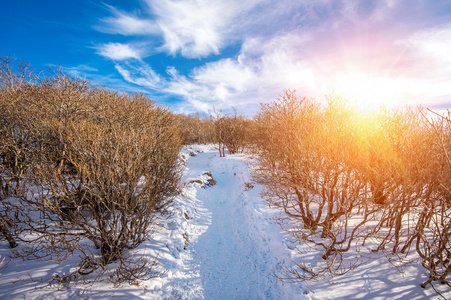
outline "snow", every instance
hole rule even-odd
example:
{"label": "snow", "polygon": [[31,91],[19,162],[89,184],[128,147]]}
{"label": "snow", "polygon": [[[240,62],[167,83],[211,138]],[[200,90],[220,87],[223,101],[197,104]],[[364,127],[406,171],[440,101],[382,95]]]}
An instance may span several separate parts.
{"label": "snow", "polygon": [[[252,160],[251,156],[244,154],[228,155],[222,159],[213,145],[193,145],[183,149],[181,156],[186,167],[182,179],[183,192],[176,200],[172,209],[173,215],[169,218],[159,220],[152,239],[130,253],[132,255],[158,256],[159,262],[158,270],[164,272],[160,277],[131,285],[116,287],[106,281],[101,281],[89,286],[80,285],[68,287],[63,285],[58,288],[40,280],[52,277],[56,273],[67,272],[76,260],[76,256],[61,264],[44,261],[24,261],[16,258],[0,272],[0,299],[187,299],[408,299],[439,299],[432,288],[421,289],[418,285],[426,279],[426,272],[418,263],[396,268],[380,253],[367,263],[341,277],[334,278],[332,282],[300,283],[284,283],[273,276],[279,272],[278,261],[288,263],[291,257],[299,257],[287,241],[288,237],[272,219],[280,212],[269,207],[261,198],[262,187],[252,182],[248,165]],[[10,254],[6,242],[0,242],[0,256],[8,258]],[[436,283],[446,298],[451,298],[451,291]]]}
{"label": "snow", "polygon": [[[177,220],[181,223],[175,225],[173,220],[170,228],[176,228],[172,234],[187,237],[186,251],[180,251],[186,244],[169,242],[168,247],[175,257],[179,257],[176,268],[168,273],[168,280],[161,288],[164,292],[161,297],[182,299],[308,299],[300,286],[283,283],[271,275],[278,262],[278,258],[286,255],[283,245],[283,234],[278,225],[272,223],[270,211],[259,195],[261,187],[248,189],[244,182],[251,182],[247,165],[248,157],[244,155],[236,155],[220,158],[218,152],[211,146],[200,146],[185,151],[184,157],[188,158],[183,180],[185,187],[179,203],[180,214],[184,217]],[[215,186],[207,186],[211,175],[216,182]],[[189,156],[193,151],[197,156]]]}

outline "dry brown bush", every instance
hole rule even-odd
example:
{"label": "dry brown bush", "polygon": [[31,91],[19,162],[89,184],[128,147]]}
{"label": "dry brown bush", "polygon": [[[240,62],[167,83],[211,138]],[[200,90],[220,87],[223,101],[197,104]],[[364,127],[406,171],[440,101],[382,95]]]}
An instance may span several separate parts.
{"label": "dry brown bush", "polygon": [[209,118],[202,118],[199,113],[187,116],[185,115],[178,115],[179,120],[180,118],[181,134],[183,139],[183,143],[186,145],[197,143],[205,144],[208,143],[213,143],[216,141],[215,136],[215,127],[213,121]]}
{"label": "dry brown bush", "polygon": [[377,179],[378,185],[384,208],[379,215],[379,222],[371,228],[371,236],[377,240],[379,245],[375,251],[383,250],[388,255],[392,255],[392,261],[398,260],[402,261],[411,251],[416,251],[421,259],[423,267],[429,272],[430,278],[420,286],[425,287],[434,281],[449,284],[451,244],[449,240],[451,210],[449,204],[448,182],[450,165],[447,160],[447,150],[450,144],[447,137],[448,127],[446,118],[439,118],[434,121],[428,118],[422,117],[422,110],[404,110],[381,115],[380,120],[382,137],[376,137],[388,148],[385,149],[377,143],[371,142],[372,150],[371,163],[368,164],[369,174]]}
{"label": "dry brown bush", "polygon": [[[364,237],[366,230],[362,227],[368,220],[373,218],[378,209],[368,205],[369,191],[365,177],[353,169],[362,154],[357,136],[353,133],[359,121],[351,107],[347,107],[340,98],[330,98],[328,105],[324,107],[310,99],[297,99],[293,91],[286,91],[282,98],[274,103],[263,106],[257,120],[263,132],[258,140],[260,165],[255,180],[265,185],[266,191],[264,195],[270,204],[283,210],[286,216],[278,220],[284,230],[294,237],[300,252],[319,251],[322,260],[310,265],[302,260],[295,263],[295,268],[285,268],[287,277],[291,279],[313,280],[335,275],[341,275],[358,265],[361,261],[359,257],[346,258],[346,252],[355,245],[355,241]],[[361,215],[357,217],[352,213],[357,209],[361,210]],[[354,222],[352,227],[346,226],[350,221]]]}
{"label": "dry brown bush", "polygon": [[428,146],[433,155],[429,164],[429,168],[424,171],[429,173],[426,189],[431,196],[423,200],[415,228],[415,234],[411,239],[415,245],[415,249],[422,259],[422,265],[429,273],[429,279],[421,285],[423,288],[435,281],[451,286],[450,278],[451,274],[451,175],[451,160],[449,154],[451,147],[451,115],[449,111],[447,115],[441,115],[434,113],[432,117],[427,115],[422,111],[424,118],[429,126],[432,137],[429,141]]}
{"label": "dry brown bush", "polygon": [[214,111],[211,115],[211,119],[214,120],[214,123],[216,135],[216,141],[218,144],[219,152],[221,157],[225,157],[225,149],[226,147],[230,154],[234,154],[243,151],[246,146],[249,145],[250,137],[250,127],[249,125],[252,121],[242,116],[239,116],[236,109],[232,108],[234,112],[232,116],[228,115],[224,115],[220,112]]}
{"label": "dry brown bush", "polygon": [[[84,277],[79,275],[96,274],[100,276],[111,262],[119,262],[112,280],[117,283],[155,277],[155,260],[143,260],[135,261],[128,256],[127,250],[134,249],[150,237],[155,219],[166,214],[173,197],[180,191],[178,186],[180,174],[178,155],[181,143],[178,120],[172,113],[154,104],[142,95],[118,94],[105,89],[93,88],[86,81],[69,77],[57,70],[52,77],[45,77],[37,84],[29,86],[19,94],[27,100],[16,104],[17,109],[21,110],[17,118],[26,125],[33,119],[33,131],[27,131],[27,138],[31,138],[32,143],[25,146],[25,150],[33,152],[26,155],[27,166],[23,172],[28,191],[2,201],[15,215],[15,223],[20,225],[21,233],[18,237],[22,244],[15,253],[25,258],[46,258],[61,262],[77,252],[81,260],[71,273],[54,279],[68,281]],[[18,122],[17,129],[28,128]]]}
{"label": "dry brown bush", "polygon": [[37,125],[32,121],[33,115],[28,110],[24,109],[27,105],[27,91],[33,83],[34,77],[27,64],[23,62],[15,60],[15,57],[0,56],[0,231],[5,239],[8,241],[11,248],[15,248],[17,244],[15,237],[17,228],[13,211],[8,205],[7,198],[11,196],[16,196],[23,192],[23,187],[22,180],[30,166],[35,146],[34,134],[36,131]]}
{"label": "dry brown bush", "polygon": [[285,215],[277,220],[284,230],[293,237],[297,249],[306,254],[318,253],[318,259],[294,261],[292,266],[283,266],[286,280],[320,280],[330,276],[341,275],[356,267],[366,259],[358,250],[370,239],[378,244],[374,251],[383,251],[401,260],[414,248],[423,260],[423,265],[431,272],[431,280],[424,282],[423,287],[435,279],[445,283],[450,272],[449,209],[449,183],[442,178],[449,178],[449,163],[446,149],[449,149],[449,125],[435,124],[436,139],[418,110],[381,110],[364,114],[339,97],[330,97],[324,106],[311,99],[298,99],[293,91],[287,90],[281,98],[271,104],[263,105],[257,119],[259,133],[256,139],[260,167],[256,171],[255,180],[266,187],[264,196],[271,205],[281,209]]}

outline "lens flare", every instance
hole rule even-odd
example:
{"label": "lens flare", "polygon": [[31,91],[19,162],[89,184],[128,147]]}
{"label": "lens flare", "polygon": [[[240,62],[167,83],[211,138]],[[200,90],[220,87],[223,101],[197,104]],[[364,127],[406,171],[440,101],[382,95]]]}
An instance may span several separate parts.
{"label": "lens flare", "polygon": [[405,99],[405,93],[407,82],[402,79],[395,78],[391,76],[384,76],[384,74],[370,73],[351,69],[336,77],[332,84],[332,88],[334,93],[353,102],[360,111],[365,112],[376,110],[382,107],[388,108],[397,107],[402,107]]}

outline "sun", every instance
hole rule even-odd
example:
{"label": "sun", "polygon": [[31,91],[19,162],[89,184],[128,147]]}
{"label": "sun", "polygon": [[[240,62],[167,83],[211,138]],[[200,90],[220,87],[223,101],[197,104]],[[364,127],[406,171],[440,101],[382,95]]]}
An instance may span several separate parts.
{"label": "sun", "polygon": [[334,93],[353,102],[360,111],[367,112],[379,109],[383,107],[387,108],[399,105],[400,97],[401,83],[397,80],[393,78],[375,74],[368,73],[360,71],[350,71],[336,77],[334,84]]}

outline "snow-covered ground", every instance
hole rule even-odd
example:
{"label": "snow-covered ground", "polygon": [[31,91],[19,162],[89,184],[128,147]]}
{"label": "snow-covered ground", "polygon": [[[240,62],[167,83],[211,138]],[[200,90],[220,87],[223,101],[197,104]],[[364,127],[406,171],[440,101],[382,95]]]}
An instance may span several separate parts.
{"label": "snow-covered ground", "polygon": [[[181,155],[186,166],[182,180],[183,192],[176,200],[172,208],[173,216],[169,219],[160,221],[151,241],[142,244],[133,254],[159,257],[159,269],[167,271],[162,276],[134,285],[124,285],[117,288],[105,281],[96,283],[91,286],[61,287],[56,289],[41,281],[56,273],[67,272],[75,259],[58,265],[50,262],[14,260],[0,273],[0,299],[110,299],[319,299],[439,299],[438,295],[429,287],[423,291],[418,285],[425,280],[426,272],[418,265],[411,265],[403,269],[403,275],[383,257],[373,260],[340,278],[335,278],[333,283],[326,282],[297,284],[283,283],[271,275],[278,272],[278,261],[289,261],[289,257],[296,255],[285,240],[289,237],[271,220],[278,212],[269,208],[260,195],[262,187],[251,182],[248,165],[252,158],[245,154],[231,155],[221,158],[212,145],[195,145],[184,149]],[[3,241],[0,245],[0,255],[8,257],[9,250]],[[441,286],[444,296],[451,300],[451,291]]]}
{"label": "snow-covered ground", "polygon": [[[183,229],[177,233],[188,237],[187,249],[180,251],[181,245],[169,245],[172,254],[182,258],[163,286],[164,294],[172,298],[191,299],[195,298],[216,299],[309,299],[303,296],[303,290],[296,286],[282,283],[270,274],[277,265],[277,258],[286,255],[280,228],[270,220],[271,214],[266,205],[260,199],[260,187],[248,188],[245,183],[250,183],[246,155],[236,155],[220,158],[218,152],[210,146],[198,146],[190,150],[197,156],[190,156],[187,152],[185,157],[189,157],[183,181],[185,185],[184,194],[184,214],[188,217],[174,228]],[[212,177],[216,181],[215,185],[208,184]]]}

